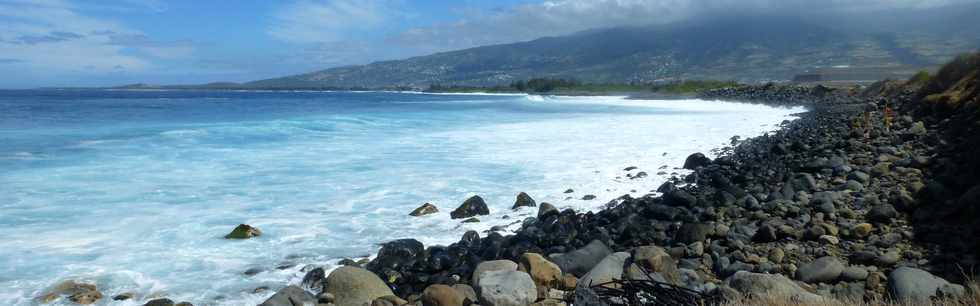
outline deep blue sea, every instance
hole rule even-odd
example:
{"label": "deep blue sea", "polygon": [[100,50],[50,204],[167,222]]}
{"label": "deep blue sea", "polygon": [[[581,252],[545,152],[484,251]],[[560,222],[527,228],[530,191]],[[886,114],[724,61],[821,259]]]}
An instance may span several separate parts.
{"label": "deep blue sea", "polygon": [[[338,259],[370,256],[383,241],[414,236],[427,244],[449,244],[469,229],[483,231],[495,225],[507,225],[536,214],[536,209],[510,210],[516,194],[522,191],[561,208],[594,209],[623,194],[642,195],[657,187],[691,152],[708,152],[727,143],[732,136],[751,137],[776,129],[778,124],[800,110],[703,100],[630,100],[614,97],[551,97],[520,95],[464,95],[376,92],[294,92],[29,90],[0,92],[0,305],[33,305],[33,298],[58,282],[70,279],[94,283],[108,297],[124,292],[135,292],[137,299],[112,305],[141,305],[150,296],[164,296],[201,305],[255,305],[287,283],[300,281],[303,265],[333,266]],[[470,195],[483,195],[493,213],[478,224],[462,224],[449,218],[449,212]],[[265,235],[245,241],[228,241],[221,237],[241,222],[259,227]],[[406,216],[411,210],[427,201],[438,206],[440,213],[418,218]],[[640,180],[626,177],[641,170],[651,175]],[[255,267],[262,271],[250,277],[242,273]],[[586,193],[598,196],[594,201],[579,200]],[[269,286],[274,290],[252,293],[259,286]],[[106,297],[97,306],[115,302]]]}

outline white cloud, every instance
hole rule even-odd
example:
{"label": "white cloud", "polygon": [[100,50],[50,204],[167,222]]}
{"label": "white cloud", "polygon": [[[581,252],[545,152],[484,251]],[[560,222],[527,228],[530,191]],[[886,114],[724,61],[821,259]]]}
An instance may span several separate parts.
{"label": "white cloud", "polygon": [[273,15],[273,25],[266,31],[269,35],[279,40],[292,43],[317,43],[336,42],[349,38],[353,34],[360,33],[364,30],[381,25],[389,14],[394,10],[390,1],[378,0],[337,0],[317,1],[303,0],[288,5]]}
{"label": "white cloud", "polygon": [[116,72],[121,70],[132,71],[142,70],[151,65],[146,61],[135,56],[124,54],[122,46],[108,44],[110,37],[96,34],[107,31],[118,33],[136,33],[115,23],[78,14],[65,2],[53,0],[45,1],[8,1],[0,4],[0,24],[2,39],[0,43],[0,53],[6,58],[16,59],[18,65],[26,68],[30,71],[56,74],[61,73],[95,73]]}

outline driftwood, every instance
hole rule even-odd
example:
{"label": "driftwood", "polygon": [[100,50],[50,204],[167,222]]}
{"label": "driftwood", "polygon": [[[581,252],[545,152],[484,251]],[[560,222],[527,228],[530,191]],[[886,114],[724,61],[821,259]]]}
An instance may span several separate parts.
{"label": "driftwood", "polygon": [[615,280],[599,284],[593,284],[589,287],[602,302],[609,306],[714,306],[720,304],[720,298],[671,284],[654,280],[649,276],[649,272],[641,268],[648,279],[642,280]]}

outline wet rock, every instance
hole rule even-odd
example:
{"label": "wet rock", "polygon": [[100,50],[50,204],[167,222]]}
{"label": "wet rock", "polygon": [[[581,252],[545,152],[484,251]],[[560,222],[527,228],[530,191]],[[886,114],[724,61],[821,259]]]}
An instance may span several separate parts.
{"label": "wet rock", "polygon": [[254,237],[261,236],[262,232],[258,228],[245,224],[240,224],[228,234],[223,238],[228,239],[246,239]]}
{"label": "wet rock", "polygon": [[336,305],[358,305],[367,304],[378,298],[385,296],[393,295],[391,289],[375,274],[367,270],[360,268],[345,266],[332,271],[327,278],[324,292],[335,295]]}
{"label": "wet rock", "polygon": [[453,210],[450,214],[452,219],[457,219],[473,217],[479,215],[489,215],[490,213],[486,203],[482,197],[478,196],[472,196],[463,202],[457,209]]}
{"label": "wet rock", "polygon": [[421,298],[422,304],[424,306],[463,306],[464,297],[461,295],[453,288],[446,285],[438,284],[427,286],[427,288],[423,291]]}
{"label": "wet rock", "polygon": [[417,216],[422,216],[436,213],[440,210],[434,205],[430,203],[425,203],[411,212],[409,215],[419,217]]}
{"label": "wet rock", "polygon": [[583,200],[587,200],[585,201],[592,200],[593,200],[597,198],[595,195],[587,194],[580,199]]}
{"label": "wet rock", "polygon": [[518,268],[518,264],[512,261],[508,260],[492,260],[490,261],[484,261],[478,264],[474,270],[472,277],[472,282],[473,286],[478,287],[480,286],[480,282],[483,274],[492,271],[516,271]]}
{"label": "wet rock", "polygon": [[323,287],[323,284],[326,278],[325,271],[323,268],[315,268],[305,274],[302,280],[301,285],[303,288],[307,288],[317,292],[321,291]]}
{"label": "wet rock", "polygon": [[827,283],[832,282],[838,279],[844,270],[844,266],[838,258],[831,256],[825,256],[804,265],[800,266],[796,273],[798,280],[809,283],[818,283],[822,282]]}
{"label": "wet rock", "polygon": [[174,305],[175,306],[195,306],[192,303],[188,302],[180,302]]}
{"label": "wet rock", "polygon": [[308,303],[314,306],[317,301],[315,297],[298,286],[287,286],[276,293],[258,306],[292,306],[297,305],[293,302],[299,303],[299,305],[304,305],[301,303]]}
{"label": "wet rock", "polygon": [[537,217],[538,219],[542,219],[547,216],[554,214],[555,215],[559,214],[559,210],[554,206],[551,204],[546,202],[542,202],[538,210]]}
{"label": "wet rock", "polygon": [[73,302],[77,304],[87,305],[96,303],[99,300],[103,298],[102,293],[96,290],[92,290],[94,291],[89,291],[76,293],[69,296],[68,299]]}
{"label": "wet rock", "polygon": [[700,167],[704,167],[711,164],[711,160],[701,153],[694,153],[687,157],[683,166],[684,169],[695,170]]}
{"label": "wet rock", "polygon": [[783,275],[754,273],[745,271],[738,271],[724,281],[726,285],[746,295],[764,298],[773,298],[784,297],[803,302],[822,302],[823,298],[807,291]]}
{"label": "wet rock", "polygon": [[146,302],[148,303],[143,304],[143,306],[174,306],[175,304],[176,303],[171,300],[166,298],[158,298],[160,299],[156,299]]}
{"label": "wet rock", "polygon": [[517,195],[517,196],[514,204],[512,208],[513,209],[517,209],[521,207],[536,207],[536,202],[527,194],[523,192],[522,192]]}
{"label": "wet rock", "polygon": [[417,262],[418,258],[424,251],[424,247],[422,243],[414,239],[399,239],[382,244],[382,248],[379,251],[375,259],[368,263],[367,268],[373,271],[382,272],[387,269],[397,271],[409,268]]}
{"label": "wet rock", "polygon": [[943,279],[923,270],[907,267],[899,267],[890,273],[888,279],[888,288],[893,297],[901,301],[910,301],[927,302],[930,298],[942,296],[947,297],[961,297],[965,292],[964,286],[950,283]]}
{"label": "wet rock", "polygon": [[127,293],[122,293],[115,296],[113,296],[113,300],[120,301],[129,300],[134,298],[135,296],[135,294],[130,292],[125,292]]}
{"label": "wet rock", "polygon": [[597,264],[608,255],[612,254],[612,250],[603,243],[597,240],[594,240],[584,247],[571,252],[560,254],[551,254],[549,257],[553,263],[557,264],[563,272],[579,276],[586,274]]}

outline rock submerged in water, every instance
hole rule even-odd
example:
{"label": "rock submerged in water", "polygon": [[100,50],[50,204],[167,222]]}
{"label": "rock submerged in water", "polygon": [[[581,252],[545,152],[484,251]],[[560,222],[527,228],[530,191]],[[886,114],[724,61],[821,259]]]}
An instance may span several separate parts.
{"label": "rock submerged in water", "polygon": [[223,238],[228,239],[246,239],[254,237],[261,236],[262,232],[258,228],[245,224],[240,224],[228,234]]}
{"label": "rock submerged in water", "polygon": [[513,205],[512,209],[517,209],[521,207],[536,207],[536,203],[527,193],[523,192],[522,192],[517,195],[514,205]]}
{"label": "rock submerged in water", "polygon": [[411,212],[409,215],[419,217],[417,216],[422,216],[436,213],[440,210],[434,205],[430,203],[425,203]]}
{"label": "rock submerged in water", "polygon": [[454,219],[470,218],[479,215],[489,215],[490,213],[487,205],[482,197],[476,195],[471,197],[466,200],[457,208],[450,213],[451,218]]}
{"label": "rock submerged in water", "polygon": [[66,280],[58,284],[46,292],[35,299],[39,303],[44,304],[52,302],[66,296],[72,302],[85,305],[95,303],[103,297],[102,293],[98,290],[96,285],[92,284],[78,282],[73,280]]}

